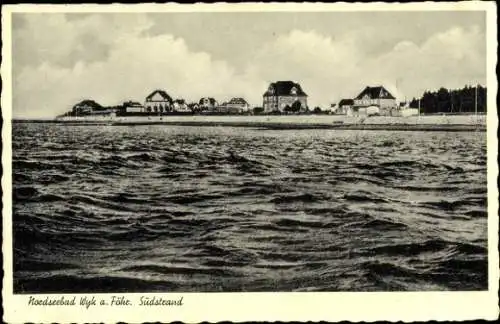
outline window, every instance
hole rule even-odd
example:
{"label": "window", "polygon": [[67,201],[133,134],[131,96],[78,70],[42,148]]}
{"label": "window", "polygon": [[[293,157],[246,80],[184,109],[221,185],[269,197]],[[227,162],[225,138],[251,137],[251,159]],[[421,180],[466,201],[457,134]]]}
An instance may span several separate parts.
{"label": "window", "polygon": [[290,91],[290,92],[292,95],[296,95],[297,94],[297,90],[296,87],[292,87]]}

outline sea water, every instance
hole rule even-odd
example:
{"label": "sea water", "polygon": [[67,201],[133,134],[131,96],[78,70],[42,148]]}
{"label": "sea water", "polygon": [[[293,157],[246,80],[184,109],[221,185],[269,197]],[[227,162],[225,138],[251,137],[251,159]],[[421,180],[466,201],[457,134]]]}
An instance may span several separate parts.
{"label": "sea water", "polygon": [[35,123],[14,123],[12,136],[14,272],[15,293],[50,292],[326,291],[370,291],[487,290],[487,205],[486,134],[482,132],[426,132],[307,130],[273,130],[221,127],[132,126],[87,126]]}

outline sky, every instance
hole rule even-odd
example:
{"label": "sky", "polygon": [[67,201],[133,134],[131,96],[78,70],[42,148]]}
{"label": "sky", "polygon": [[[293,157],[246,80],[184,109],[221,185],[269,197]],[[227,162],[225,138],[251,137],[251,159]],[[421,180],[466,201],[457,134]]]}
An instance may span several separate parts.
{"label": "sky", "polygon": [[401,101],[419,96],[426,90],[434,90],[443,87],[451,89],[486,82],[486,38],[485,11],[380,12],[250,12],[126,13],[13,13],[12,25],[13,116],[21,118],[52,117],[70,110],[73,105],[84,99],[93,99],[103,105],[116,105],[128,100],[143,102],[146,96],[156,89],[166,90],[172,98],[182,98],[190,102],[205,96],[215,97],[220,103],[234,97],[244,97],[253,106],[261,106],[263,94],[271,82],[286,80],[297,81],[308,95],[308,106],[326,108],[344,98],[353,98],[367,85],[383,85]]}

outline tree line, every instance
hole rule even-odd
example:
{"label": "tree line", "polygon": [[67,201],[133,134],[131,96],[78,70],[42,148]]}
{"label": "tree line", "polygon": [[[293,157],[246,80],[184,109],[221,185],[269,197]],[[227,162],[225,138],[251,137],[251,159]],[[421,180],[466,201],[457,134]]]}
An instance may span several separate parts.
{"label": "tree line", "polygon": [[[425,91],[420,99],[414,98],[410,102],[410,108],[419,108],[419,99],[420,101],[420,112],[424,114],[443,113],[459,114],[462,113],[475,113],[476,97],[476,87],[472,86],[466,86],[461,89],[449,90],[445,88],[441,88],[436,91]],[[477,86],[477,113],[486,113],[487,91],[486,87]]]}

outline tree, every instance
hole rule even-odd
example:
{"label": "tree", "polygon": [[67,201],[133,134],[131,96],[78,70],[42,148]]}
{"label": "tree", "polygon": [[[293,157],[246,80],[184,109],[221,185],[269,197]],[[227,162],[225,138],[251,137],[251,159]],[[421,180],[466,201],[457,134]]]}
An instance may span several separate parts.
{"label": "tree", "polygon": [[254,115],[258,115],[264,112],[264,111],[263,107],[254,107],[253,109],[253,113]]}
{"label": "tree", "polygon": [[317,106],[317,107],[314,108],[313,113],[318,114],[322,113],[322,112],[321,108]]}
{"label": "tree", "polygon": [[297,101],[294,102],[291,107],[291,111],[296,113],[301,111],[302,106],[301,102],[297,100]]}
{"label": "tree", "polygon": [[415,98],[413,98],[410,102],[409,107],[412,108],[418,108],[418,106],[419,104],[417,99]]}
{"label": "tree", "polygon": [[[410,103],[410,108],[418,108],[420,102],[421,112],[426,114],[441,113],[471,113],[475,112],[476,98],[476,87],[466,86],[461,89],[450,90],[442,88],[436,91],[425,91],[420,99],[413,98],[413,99]],[[481,86],[477,86],[477,112],[486,112],[486,106],[487,102],[486,97],[487,93],[487,89]]]}
{"label": "tree", "polygon": [[437,112],[441,112],[445,113],[450,112],[451,108],[450,96],[448,90],[442,87],[437,91],[436,96],[437,100],[436,102],[437,108]]}

